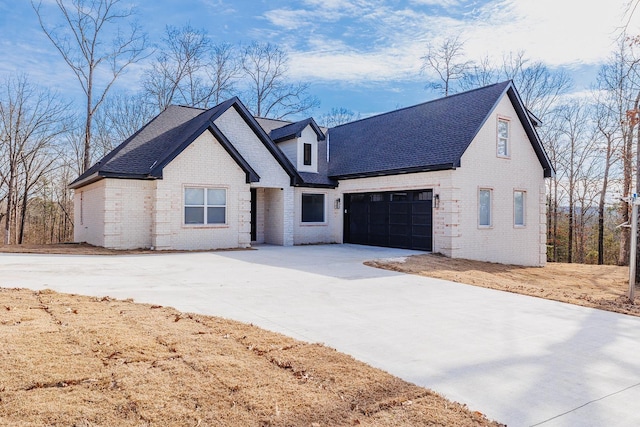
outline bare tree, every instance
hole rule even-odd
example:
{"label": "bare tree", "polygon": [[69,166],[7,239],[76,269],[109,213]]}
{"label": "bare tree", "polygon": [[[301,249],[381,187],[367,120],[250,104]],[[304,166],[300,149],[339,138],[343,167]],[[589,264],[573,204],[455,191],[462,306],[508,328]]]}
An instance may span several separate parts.
{"label": "bare tree", "polygon": [[223,97],[233,94],[239,71],[238,53],[231,44],[223,43],[216,45],[212,43],[205,30],[196,29],[189,25],[179,28],[167,26],[161,50],[150,70],[146,72],[143,84],[146,94],[161,111],[173,103],[197,107],[206,108],[221,102]]}
{"label": "bare tree", "polygon": [[544,121],[545,117],[557,103],[562,94],[566,94],[572,86],[572,81],[568,74],[562,70],[551,71],[546,65],[541,62],[530,62],[522,51],[515,54],[511,53],[503,58],[503,63],[501,73],[501,78],[513,80],[527,108],[533,112]]}
{"label": "bare tree", "polygon": [[249,88],[247,92],[249,107],[256,116],[281,119],[291,115],[306,112],[318,106],[319,102],[317,98],[308,94],[309,84],[305,83],[289,83],[287,73],[287,66],[288,58],[285,52],[276,45],[265,43],[254,42],[244,47],[242,51],[241,63],[244,76],[248,81]]}
{"label": "bare tree", "polygon": [[4,244],[15,242],[12,230],[17,218],[19,191],[22,185],[23,203],[21,208],[26,209],[26,199],[35,182],[50,168],[52,162],[50,149],[54,140],[65,130],[63,126],[69,105],[62,103],[57,96],[49,91],[38,89],[29,83],[25,76],[7,78],[0,90],[0,140],[3,146],[2,157],[3,168],[0,172],[7,187],[4,232]]}
{"label": "bare tree", "polygon": [[95,136],[95,144],[94,151],[99,157],[103,157],[117,145],[132,135],[140,129],[157,114],[156,107],[145,101],[145,97],[141,94],[129,95],[125,93],[115,93],[106,98],[102,109],[96,113],[95,119],[96,131],[94,132]]}
{"label": "bare tree", "polygon": [[448,96],[453,90],[453,83],[464,78],[472,68],[472,61],[465,60],[464,49],[464,42],[460,40],[459,36],[446,38],[440,45],[427,44],[427,53],[421,58],[423,62],[421,69],[422,73],[435,72],[438,80],[427,83],[427,87],[436,90],[441,91],[444,96]]}
{"label": "bare tree", "polygon": [[240,69],[240,64],[237,52],[233,45],[226,43],[223,43],[213,46],[210,56],[209,65],[206,70],[211,84],[211,89],[208,97],[206,101],[209,104],[217,105],[226,98],[232,96],[236,91],[235,85],[239,77]]}
{"label": "bare tree", "polygon": [[471,62],[469,68],[462,78],[458,80],[460,89],[464,91],[486,86],[498,82],[501,78],[499,69],[492,64],[488,56],[486,56],[476,62]]}
{"label": "bare tree", "polygon": [[590,113],[585,101],[579,100],[563,106],[559,109],[558,114],[562,121],[561,133],[562,137],[562,142],[566,147],[564,151],[565,156],[561,159],[561,165],[566,171],[566,181],[558,184],[565,186],[568,198],[568,231],[567,254],[567,262],[573,262],[574,240],[576,204],[577,195],[580,188],[580,178],[593,153],[593,139],[588,126]]}
{"label": "bare tree", "polygon": [[152,98],[159,109],[161,111],[174,102],[191,105],[198,101],[193,96],[194,88],[199,84],[198,73],[206,67],[205,56],[210,46],[210,42],[204,30],[195,29],[188,24],[181,28],[167,26],[163,40],[164,46],[154,62],[151,69],[146,74],[143,85],[148,96]]}
{"label": "bare tree", "polygon": [[[147,44],[146,36],[132,19],[134,15],[133,8],[120,8],[122,0],[55,0],[57,10],[65,25],[57,26],[44,21],[51,14],[43,10],[41,1],[37,5],[32,1],[32,6],[36,13],[43,31],[59,52],[78,80],[86,97],[86,116],[84,134],[83,161],[83,170],[89,169],[91,161],[92,127],[93,118],[114,83],[126,68],[144,58]],[[130,23],[129,31],[124,32],[120,24],[126,22]],[[105,39],[112,36],[111,41]]]}
{"label": "bare tree", "polygon": [[604,263],[605,253],[604,255],[605,207],[609,186],[611,170],[614,165],[619,159],[618,154],[621,148],[622,135],[622,129],[616,92],[617,83],[611,87],[611,82],[618,81],[619,64],[611,63],[601,67],[598,78],[598,84],[596,88],[594,108],[596,129],[601,141],[599,145],[599,150],[602,154],[601,158],[602,164],[601,187],[599,196],[598,211],[598,233],[597,237],[598,253],[597,263],[600,265]]}
{"label": "bare tree", "polygon": [[353,113],[353,111],[343,107],[337,108],[333,107],[329,112],[323,114],[320,118],[320,124],[328,128],[338,126],[342,124],[348,123],[352,121],[360,119],[360,114]]}

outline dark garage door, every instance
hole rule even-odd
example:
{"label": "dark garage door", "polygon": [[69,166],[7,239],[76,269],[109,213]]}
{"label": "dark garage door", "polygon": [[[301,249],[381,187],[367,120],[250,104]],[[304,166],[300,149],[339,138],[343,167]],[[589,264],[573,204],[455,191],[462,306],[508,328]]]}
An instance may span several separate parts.
{"label": "dark garage door", "polygon": [[411,190],[413,191],[345,194],[344,241],[350,243],[432,251],[432,190]]}

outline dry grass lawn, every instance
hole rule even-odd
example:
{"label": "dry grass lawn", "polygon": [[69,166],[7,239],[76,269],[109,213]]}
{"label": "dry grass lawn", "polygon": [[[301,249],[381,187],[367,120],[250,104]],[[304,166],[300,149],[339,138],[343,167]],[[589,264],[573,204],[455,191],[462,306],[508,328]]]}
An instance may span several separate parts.
{"label": "dry grass lawn", "polygon": [[[500,425],[457,403],[453,403],[431,391],[408,383],[322,345],[305,343],[249,325],[219,318],[181,313],[173,309],[105,298],[100,299],[52,292],[0,288],[0,425],[24,426],[58,425],[63,426],[344,426],[360,425],[381,426],[477,426]],[[640,307],[626,298],[628,274],[627,267],[551,263],[543,268],[530,268],[447,258],[439,255],[417,255],[405,259],[368,262],[371,266],[443,279],[639,316]],[[0,252],[21,252],[106,255],[151,251],[114,251],[83,244],[0,246]]]}
{"label": "dry grass lawn", "polygon": [[640,316],[640,292],[636,292],[635,302],[631,302],[627,296],[628,290],[628,267],[558,263],[548,263],[544,268],[524,267],[459,259],[452,259],[436,254],[426,254],[407,257],[402,260],[388,260],[367,262],[368,265],[391,270],[415,274],[532,296],[631,315]]}
{"label": "dry grass lawn", "polygon": [[304,343],[245,324],[213,317],[185,314],[169,308],[111,299],[62,294],[51,291],[0,289],[0,425],[15,426],[387,426],[487,426],[500,424],[490,422],[481,414],[449,401],[429,390],[413,385],[322,345]]}

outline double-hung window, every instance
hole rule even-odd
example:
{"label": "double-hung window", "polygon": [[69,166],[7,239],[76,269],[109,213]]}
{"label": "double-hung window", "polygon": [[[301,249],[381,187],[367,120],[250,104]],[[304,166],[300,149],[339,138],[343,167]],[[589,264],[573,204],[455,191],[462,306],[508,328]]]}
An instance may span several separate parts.
{"label": "double-hung window", "polygon": [[525,227],[525,206],[526,194],[524,191],[520,191],[516,190],[514,193],[514,225],[518,227]]}
{"label": "double-hung window", "polygon": [[325,222],[325,194],[310,194],[306,193],[302,195],[302,222],[320,223]]}
{"label": "double-hung window", "polygon": [[492,227],[492,216],[491,212],[492,196],[492,189],[479,189],[478,198],[478,225],[481,227]]}
{"label": "double-hung window", "polygon": [[505,119],[499,118],[497,126],[497,157],[510,157],[509,146],[509,121]]}
{"label": "double-hung window", "polygon": [[184,223],[189,225],[200,224],[226,224],[226,190],[218,188],[184,188]]}

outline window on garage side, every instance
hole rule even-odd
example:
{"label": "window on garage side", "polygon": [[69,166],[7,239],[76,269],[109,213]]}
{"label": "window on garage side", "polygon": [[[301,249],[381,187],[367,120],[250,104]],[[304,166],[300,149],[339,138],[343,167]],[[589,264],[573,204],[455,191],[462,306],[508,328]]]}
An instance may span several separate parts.
{"label": "window on garage side", "polygon": [[184,220],[185,224],[226,224],[226,190],[218,188],[184,188]]}
{"label": "window on garage side", "polygon": [[526,194],[524,191],[520,191],[516,190],[514,193],[514,226],[525,227],[525,206]]}
{"label": "window on garage side", "polygon": [[491,205],[492,193],[492,189],[486,189],[480,188],[478,195],[478,223],[480,227],[491,227],[492,223]]}
{"label": "window on garage side", "polygon": [[325,222],[325,194],[316,194],[302,193],[302,222]]}

